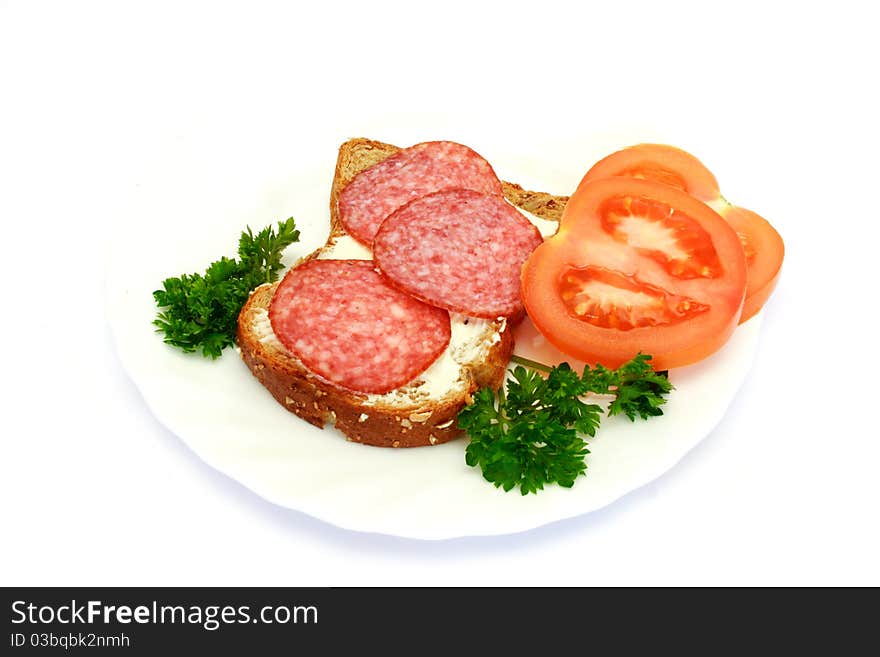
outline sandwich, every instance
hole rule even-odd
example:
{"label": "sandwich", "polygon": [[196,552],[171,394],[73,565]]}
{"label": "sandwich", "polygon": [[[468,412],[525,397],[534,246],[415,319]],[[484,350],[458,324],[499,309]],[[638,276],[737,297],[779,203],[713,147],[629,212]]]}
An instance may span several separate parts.
{"label": "sandwich", "polygon": [[543,238],[554,233],[568,198],[524,189],[518,185],[498,180],[488,163],[467,147],[451,142],[426,142],[406,149],[366,139],[351,139],[340,147],[330,194],[330,231],[326,244],[297,262],[280,282],[257,287],[239,313],[237,339],[242,358],[256,378],[284,408],[317,427],[334,426],[351,441],[373,446],[410,447],[441,444],[458,436],[457,415],[480,387],[498,388],[503,382],[513,347],[512,326],[524,316],[518,285],[521,263]]}

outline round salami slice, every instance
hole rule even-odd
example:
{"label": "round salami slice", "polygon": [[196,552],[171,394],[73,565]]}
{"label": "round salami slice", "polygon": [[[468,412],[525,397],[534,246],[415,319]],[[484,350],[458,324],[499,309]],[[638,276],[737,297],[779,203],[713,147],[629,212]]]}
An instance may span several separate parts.
{"label": "round salami slice", "polygon": [[393,211],[412,200],[433,192],[451,188],[465,188],[489,194],[503,194],[500,181],[487,161],[471,149],[455,142],[437,141],[421,143],[405,149],[358,174],[342,191],[338,200],[338,216],[347,233],[363,244],[370,245],[382,221]]}
{"label": "round salami slice", "polygon": [[490,318],[519,315],[523,310],[520,288],[520,271],[527,257],[542,241],[539,230],[501,197],[459,189],[434,193],[413,201],[391,214],[382,224],[373,243],[374,258],[379,270],[401,289],[430,304],[467,315]]}
{"label": "round salami slice", "polygon": [[368,393],[387,393],[415,379],[444,351],[450,341],[450,319],[446,311],[423,303],[389,285],[374,269],[372,261],[354,260],[312,260],[288,272],[276,290],[269,309],[270,322],[279,341],[314,373],[349,390]]}

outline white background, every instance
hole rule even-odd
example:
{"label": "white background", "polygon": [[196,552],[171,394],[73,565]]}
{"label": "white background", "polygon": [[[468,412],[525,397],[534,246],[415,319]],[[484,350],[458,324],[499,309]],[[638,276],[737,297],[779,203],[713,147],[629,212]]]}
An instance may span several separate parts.
{"label": "white background", "polygon": [[[877,335],[880,138],[876,75],[880,52],[865,3],[559,3],[401,3],[303,3],[238,3],[0,2],[0,216],[2,223],[3,358],[0,585],[319,585],[880,584],[878,380]],[[155,421],[118,361],[103,311],[104,238],[149,169],[180,147],[209,149],[222,158],[224,141],[266,143],[279,125],[311,144],[335,146],[349,136],[396,137],[365,130],[413,114],[425,116],[424,139],[456,137],[479,149],[481,135],[504,136],[547,160],[554,144],[589,142],[589,152],[604,152],[647,139],[693,149],[714,171],[726,196],[769,217],[786,239],[786,264],[779,288],[767,307],[756,364],[721,425],[667,475],[601,511],[513,536],[428,542],[349,532],[269,504],[212,470]]]}

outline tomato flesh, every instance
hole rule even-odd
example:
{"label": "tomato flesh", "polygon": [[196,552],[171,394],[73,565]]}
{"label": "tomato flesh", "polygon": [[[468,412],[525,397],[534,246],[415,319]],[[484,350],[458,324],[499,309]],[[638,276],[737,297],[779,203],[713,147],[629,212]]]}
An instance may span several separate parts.
{"label": "tomato flesh", "polygon": [[655,181],[675,187],[683,191],[688,191],[687,181],[681,176],[672,171],[659,166],[655,167],[650,165],[641,165],[621,170],[617,175],[639,179]]}
{"label": "tomato flesh", "polygon": [[718,276],[721,270],[721,264],[707,232],[693,218],[663,202],[650,199],[627,196],[620,196],[605,201],[600,209],[602,227],[617,240],[627,244],[663,265],[669,273],[681,278],[710,278]]}
{"label": "tomato flesh", "polygon": [[747,284],[745,304],[740,321],[744,322],[759,311],[775,288],[784,256],[784,244],[777,231],[764,219],[752,211],[730,204],[722,197],[716,178],[697,158],[683,150],[671,146],[658,144],[639,144],[614,153],[596,163],[586,174],[581,185],[593,180],[617,176],[657,182],[686,192],[692,196],[718,209],[719,214],[735,229],[740,238],[747,262]]}
{"label": "tomato flesh", "polygon": [[588,265],[580,267],[568,267],[562,271],[559,283],[559,294],[571,316],[599,327],[622,330],[672,324],[685,320],[699,313],[708,310],[708,306],[688,297],[670,293],[663,289],[641,281],[634,276],[600,267]]}
{"label": "tomato flesh", "polygon": [[666,369],[698,361],[721,347],[736,327],[745,294],[745,258],[736,233],[714,210],[684,192],[657,182],[625,178],[608,178],[581,185],[568,202],[558,232],[538,247],[524,264],[522,280],[523,298],[528,314],[538,330],[560,351],[583,362],[617,367],[641,352],[653,355],[655,368]]}

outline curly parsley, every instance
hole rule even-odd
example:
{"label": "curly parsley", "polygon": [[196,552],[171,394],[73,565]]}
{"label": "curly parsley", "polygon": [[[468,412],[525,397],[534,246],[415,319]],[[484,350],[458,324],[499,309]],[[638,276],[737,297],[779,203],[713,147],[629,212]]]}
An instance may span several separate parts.
{"label": "curly parsley", "polygon": [[187,352],[201,351],[202,355],[214,359],[219,357],[224,348],[234,343],[238,315],[250,292],[259,285],[275,281],[282,268],[281,260],[283,249],[300,239],[293,217],[279,223],[277,232],[270,225],[254,235],[249,227],[240,235],[237,260],[224,257],[210,265],[204,274],[186,274],[163,281],[163,289],[154,291],[153,296],[160,310],[153,323],[164,336],[164,341]]}
{"label": "curly parsley", "polygon": [[640,354],[614,371],[599,365],[592,369],[588,365],[580,376],[566,362],[552,368],[514,355],[513,360],[521,364],[513,369],[505,391],[482,388],[475,394],[473,403],[463,409],[458,416],[458,426],[468,433],[470,442],[466,449],[466,463],[472,467],[479,466],[485,479],[508,492],[518,485],[523,495],[542,490],[545,484],[556,483],[564,487],[572,487],[577,477],[586,473],[585,457],[589,452],[583,436],[594,436],[602,418],[602,408],[583,399],[588,393],[614,396],[606,412],[610,416],[624,414],[631,420],[661,415],[666,395],[673,389],[666,372],[655,372],[650,365],[651,356]]}

